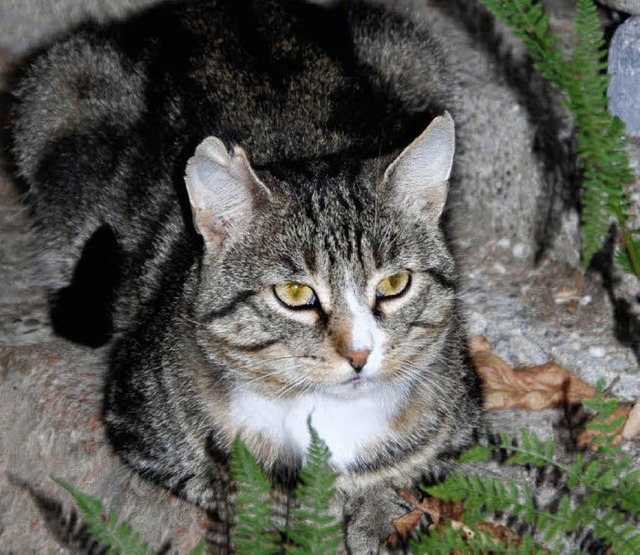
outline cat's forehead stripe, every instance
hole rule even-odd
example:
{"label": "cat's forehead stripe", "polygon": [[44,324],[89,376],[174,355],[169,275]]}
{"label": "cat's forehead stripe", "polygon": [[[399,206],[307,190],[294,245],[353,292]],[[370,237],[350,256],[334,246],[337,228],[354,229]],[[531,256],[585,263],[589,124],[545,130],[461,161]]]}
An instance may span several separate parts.
{"label": "cat's forehead stripe", "polygon": [[219,318],[230,315],[252,297],[257,293],[254,291],[249,291],[245,290],[240,292],[223,306],[210,311],[203,317],[203,322],[208,322],[214,320],[215,318]]}

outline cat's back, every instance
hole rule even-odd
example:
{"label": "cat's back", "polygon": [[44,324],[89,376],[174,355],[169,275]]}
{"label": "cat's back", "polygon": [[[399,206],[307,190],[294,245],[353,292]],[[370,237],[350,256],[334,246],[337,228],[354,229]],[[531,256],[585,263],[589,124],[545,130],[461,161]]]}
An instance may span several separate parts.
{"label": "cat's back", "polygon": [[34,58],[27,68],[21,85],[16,147],[22,173],[33,179],[39,164],[56,141],[75,133],[103,135],[141,136],[146,147],[165,156],[182,149],[186,158],[205,135],[214,135],[245,148],[256,165],[348,152],[372,155],[400,146],[415,137],[432,117],[443,111],[448,92],[443,62],[437,49],[426,35],[395,16],[361,3],[340,3],[326,7],[295,0],[194,0],[164,4],[124,22],[107,25],[88,25]]}
{"label": "cat's back", "polygon": [[434,117],[451,108],[450,90],[440,51],[426,32],[398,16],[360,2],[339,2],[326,7],[297,0],[191,0],[161,4],[128,20],[104,25],[89,23],[34,55],[26,64],[17,91],[16,122],[13,135],[16,164],[28,190],[36,227],[42,228],[40,249],[53,253],[47,261],[49,279],[55,284],[66,281],[84,245],[98,229],[106,227],[131,268],[157,267],[157,254],[185,248],[168,246],[175,238],[194,235],[184,181],[185,164],[204,137],[217,136],[229,147],[242,146],[256,171],[275,165],[321,158],[361,160],[400,151],[418,135]]}

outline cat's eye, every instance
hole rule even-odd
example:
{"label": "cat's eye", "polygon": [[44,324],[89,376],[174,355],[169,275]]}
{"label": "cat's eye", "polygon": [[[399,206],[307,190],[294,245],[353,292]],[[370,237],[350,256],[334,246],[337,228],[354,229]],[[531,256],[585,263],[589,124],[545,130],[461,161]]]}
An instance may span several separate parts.
{"label": "cat's eye", "polygon": [[310,308],[317,304],[317,298],[314,290],[310,287],[304,284],[296,282],[282,282],[274,285],[274,293],[279,300],[288,307],[293,309]]}
{"label": "cat's eye", "polygon": [[383,299],[397,297],[406,291],[410,283],[410,274],[407,272],[400,272],[385,278],[378,283],[376,290],[376,295],[378,299]]}

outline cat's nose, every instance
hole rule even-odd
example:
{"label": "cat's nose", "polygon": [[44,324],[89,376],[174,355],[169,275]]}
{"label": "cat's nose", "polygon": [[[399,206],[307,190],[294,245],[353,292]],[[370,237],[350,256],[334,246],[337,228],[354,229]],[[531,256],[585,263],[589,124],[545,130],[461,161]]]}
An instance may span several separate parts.
{"label": "cat's nose", "polygon": [[343,357],[347,359],[356,372],[360,372],[366,363],[371,352],[370,350],[361,350],[357,351],[348,351],[341,353]]}

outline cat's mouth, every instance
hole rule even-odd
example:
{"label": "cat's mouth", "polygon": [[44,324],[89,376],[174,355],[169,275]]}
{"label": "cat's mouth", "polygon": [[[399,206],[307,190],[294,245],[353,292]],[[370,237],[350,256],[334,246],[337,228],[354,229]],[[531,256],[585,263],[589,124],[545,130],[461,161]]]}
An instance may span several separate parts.
{"label": "cat's mouth", "polygon": [[342,393],[349,392],[351,393],[356,392],[362,392],[367,391],[374,386],[375,381],[373,378],[360,375],[353,375],[332,387],[333,391],[338,391]]}

